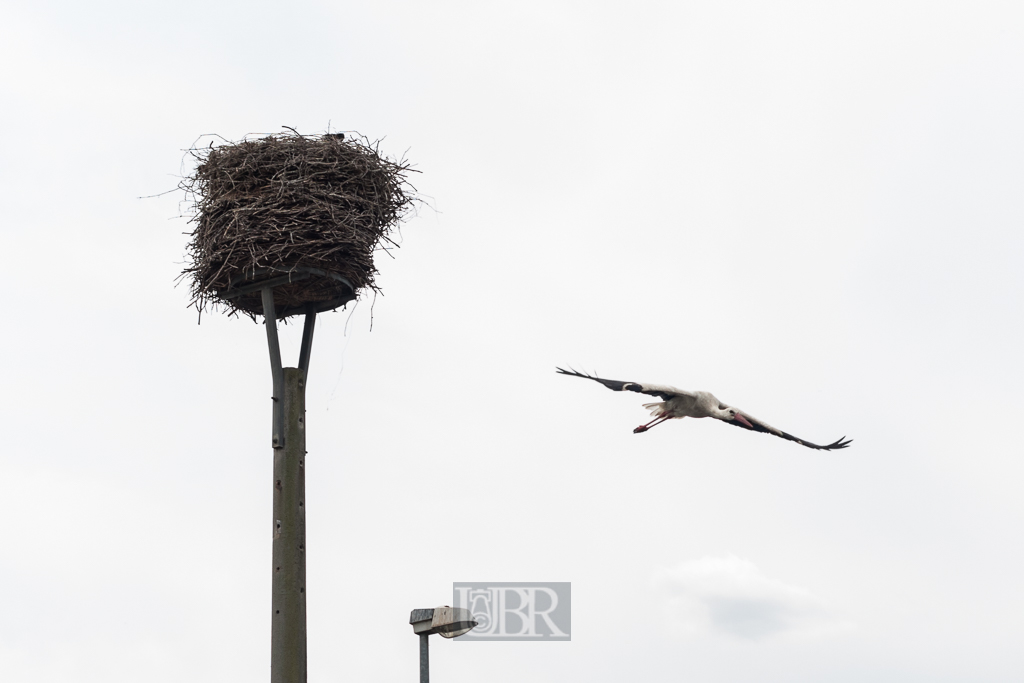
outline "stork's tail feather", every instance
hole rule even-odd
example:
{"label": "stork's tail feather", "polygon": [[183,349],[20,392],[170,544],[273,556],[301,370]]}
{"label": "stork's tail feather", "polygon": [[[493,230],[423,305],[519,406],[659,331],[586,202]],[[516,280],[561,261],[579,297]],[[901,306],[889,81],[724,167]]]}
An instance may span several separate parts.
{"label": "stork's tail feather", "polygon": [[660,417],[665,414],[665,402],[656,402],[654,403],[643,404],[643,407],[649,410],[653,417]]}

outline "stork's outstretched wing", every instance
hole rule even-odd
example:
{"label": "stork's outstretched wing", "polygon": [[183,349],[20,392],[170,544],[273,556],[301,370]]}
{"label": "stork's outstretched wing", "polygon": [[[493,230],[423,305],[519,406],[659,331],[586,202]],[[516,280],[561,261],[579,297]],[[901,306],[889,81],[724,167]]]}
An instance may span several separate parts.
{"label": "stork's outstretched wing", "polygon": [[835,450],[845,448],[850,444],[852,440],[845,440],[845,436],[828,445],[820,445],[808,442],[775,428],[743,411],[735,409],[736,420],[717,418],[722,422],[743,428],[748,430],[771,434],[787,440],[792,441],[809,448],[819,450]]}
{"label": "stork's outstretched wing", "polygon": [[693,392],[684,391],[670,386],[646,384],[635,382],[626,382],[599,378],[574,371],[569,371],[556,367],[557,373],[589,379],[598,382],[615,391],[631,391],[656,396],[664,400],[668,400],[676,396],[694,396]]}

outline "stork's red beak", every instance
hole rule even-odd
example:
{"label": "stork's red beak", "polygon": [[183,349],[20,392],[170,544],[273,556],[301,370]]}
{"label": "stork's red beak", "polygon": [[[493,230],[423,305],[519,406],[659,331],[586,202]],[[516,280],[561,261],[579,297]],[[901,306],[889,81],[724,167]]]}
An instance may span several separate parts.
{"label": "stork's red beak", "polygon": [[737,413],[734,417],[736,421],[742,424],[748,428],[753,429],[753,425],[745,418],[741,415]]}

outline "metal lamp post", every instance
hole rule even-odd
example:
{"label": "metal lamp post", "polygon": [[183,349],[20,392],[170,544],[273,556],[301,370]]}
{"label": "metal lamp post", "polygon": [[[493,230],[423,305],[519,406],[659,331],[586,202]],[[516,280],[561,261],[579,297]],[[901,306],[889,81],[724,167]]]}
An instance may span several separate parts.
{"label": "metal lamp post", "polygon": [[428,637],[435,633],[446,638],[455,638],[472,630],[478,624],[472,617],[470,610],[466,608],[455,608],[446,606],[429,609],[413,609],[410,616],[410,623],[413,627],[414,633],[419,635],[420,645],[420,683],[429,683],[429,650]]}

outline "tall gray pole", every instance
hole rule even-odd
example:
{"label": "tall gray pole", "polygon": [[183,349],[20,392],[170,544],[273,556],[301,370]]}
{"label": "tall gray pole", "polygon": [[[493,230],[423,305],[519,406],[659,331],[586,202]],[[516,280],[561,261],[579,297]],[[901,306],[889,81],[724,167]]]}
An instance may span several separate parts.
{"label": "tall gray pole", "polygon": [[273,551],[271,683],[307,683],[306,621],[305,474],[305,370],[297,368],[283,368],[282,389],[274,399],[282,413],[283,447],[276,443],[274,449],[274,478],[273,511],[274,520]]}

